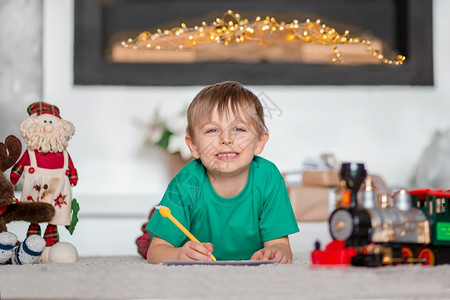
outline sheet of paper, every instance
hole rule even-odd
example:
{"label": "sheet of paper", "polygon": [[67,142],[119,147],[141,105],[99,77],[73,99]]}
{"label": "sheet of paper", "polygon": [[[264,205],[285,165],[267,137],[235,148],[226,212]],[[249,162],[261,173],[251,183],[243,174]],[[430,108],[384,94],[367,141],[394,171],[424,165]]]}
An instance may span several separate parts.
{"label": "sheet of paper", "polygon": [[255,266],[267,264],[274,264],[278,262],[277,260],[225,260],[223,261],[167,261],[162,264],[165,265],[222,265],[243,266]]}

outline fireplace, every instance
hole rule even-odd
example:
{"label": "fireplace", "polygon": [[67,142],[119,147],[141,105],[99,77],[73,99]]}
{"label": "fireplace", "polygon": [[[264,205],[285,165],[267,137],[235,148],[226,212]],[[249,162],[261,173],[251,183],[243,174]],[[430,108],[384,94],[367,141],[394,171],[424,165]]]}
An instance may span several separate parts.
{"label": "fireplace", "polygon": [[[252,85],[433,85],[432,16],[432,0],[296,0],[267,1],[245,0],[214,1],[170,0],[76,0],[75,7],[74,84],[82,85],[204,85],[226,80],[233,80]],[[236,55],[245,52],[231,46],[217,55],[218,48],[214,46],[212,54],[202,51],[201,55],[180,51],[151,53],[142,50],[140,58],[120,46],[121,41],[136,37],[140,32],[162,30],[177,27],[182,23],[190,27],[198,25],[202,20],[210,24],[230,9],[249,19],[253,19],[257,16],[271,16],[280,21],[291,22],[296,19],[300,22],[319,19],[325,24],[334,28],[340,33],[350,29],[350,35],[370,39],[375,47],[380,47],[385,56],[406,55],[406,62],[400,66],[384,64],[361,52],[352,53],[343,46],[343,54],[352,63],[332,63],[329,57],[333,53],[330,46],[302,47],[304,55],[300,57],[298,49],[273,49],[256,53],[255,48],[246,48],[245,55]],[[272,61],[273,53],[280,53]]]}

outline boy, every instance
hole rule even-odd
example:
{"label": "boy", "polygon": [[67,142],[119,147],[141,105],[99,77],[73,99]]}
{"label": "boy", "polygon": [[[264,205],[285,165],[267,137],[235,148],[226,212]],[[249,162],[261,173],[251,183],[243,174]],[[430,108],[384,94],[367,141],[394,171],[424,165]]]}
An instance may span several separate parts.
{"label": "boy", "polygon": [[282,263],[292,263],[292,255],[288,235],[297,232],[298,228],[290,203],[282,176],[274,164],[258,156],[263,150],[269,136],[264,121],[263,107],[256,96],[237,82],[223,82],[205,88],[195,97],[188,109],[187,115],[188,121],[186,143],[195,159],[186,165],[171,181],[160,204],[169,207],[173,215],[199,240],[207,243],[199,244],[191,241],[169,220],[164,218],[156,211],[145,228],[154,235],[147,253],[148,263],[159,263],[169,260],[211,260],[211,253],[219,260],[260,260],[275,259]]}

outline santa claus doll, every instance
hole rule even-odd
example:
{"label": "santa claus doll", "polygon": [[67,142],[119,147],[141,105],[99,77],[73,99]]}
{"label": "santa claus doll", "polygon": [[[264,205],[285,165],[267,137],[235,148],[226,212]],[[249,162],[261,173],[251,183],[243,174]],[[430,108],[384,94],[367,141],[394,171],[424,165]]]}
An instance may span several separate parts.
{"label": "santa claus doll", "polygon": [[[75,186],[79,178],[70,156],[66,150],[68,143],[75,131],[73,124],[68,121],[61,119],[58,107],[42,102],[37,102],[30,105],[27,110],[29,117],[22,123],[20,127],[27,149],[11,171],[10,178],[11,183],[15,185],[23,173],[23,188],[21,201],[38,202],[44,202],[52,204],[55,209],[55,215],[48,223],[44,234],[44,238],[48,247],[52,246],[59,241],[59,235],[57,225],[70,225],[71,219],[71,205],[72,197],[71,186]],[[39,224],[31,224],[26,235],[41,234],[41,229]]]}

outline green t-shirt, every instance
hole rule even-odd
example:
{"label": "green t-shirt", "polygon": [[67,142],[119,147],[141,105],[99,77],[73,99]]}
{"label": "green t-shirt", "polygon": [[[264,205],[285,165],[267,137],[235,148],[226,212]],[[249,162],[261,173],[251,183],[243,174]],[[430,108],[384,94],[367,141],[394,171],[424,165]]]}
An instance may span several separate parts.
{"label": "green t-shirt", "polygon": [[[215,192],[207,175],[206,170],[198,159],[187,164],[174,178],[170,183],[159,205],[166,206],[171,209],[172,215],[184,226],[201,242],[209,242],[213,244],[214,250],[213,254],[219,260],[247,260],[257,251],[263,248],[263,242],[286,236],[299,231],[282,176],[276,166],[269,161],[255,155],[250,167],[248,179],[245,187],[239,194],[231,198],[223,198]],[[189,240],[169,219],[162,217],[157,209],[148,223],[146,229],[176,247],[180,247]]]}

